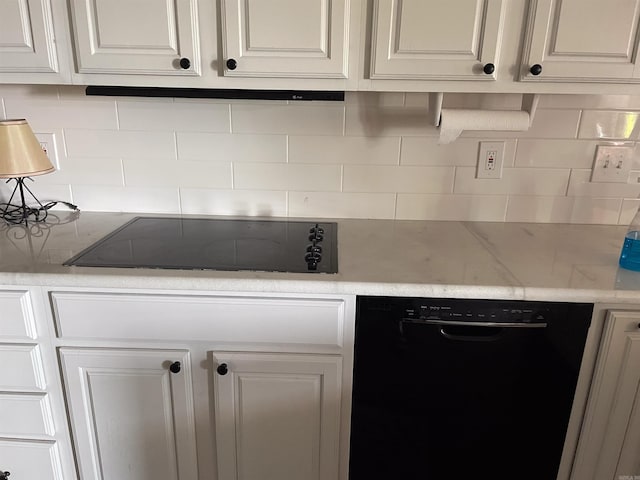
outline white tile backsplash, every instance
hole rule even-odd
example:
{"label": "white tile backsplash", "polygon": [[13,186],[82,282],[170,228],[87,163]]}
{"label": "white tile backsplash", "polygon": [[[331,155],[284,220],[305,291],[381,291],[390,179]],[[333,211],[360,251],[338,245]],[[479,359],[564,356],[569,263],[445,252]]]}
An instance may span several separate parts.
{"label": "white tile backsplash", "polygon": [[226,104],[209,104],[178,102],[158,102],[121,100],[117,102],[117,110],[120,130],[157,131],[221,132],[230,133],[230,106]]}
{"label": "white tile backsplash", "polygon": [[505,168],[501,179],[476,179],[476,169],[472,167],[457,167],[456,174],[454,192],[462,194],[484,194],[562,196],[566,194],[570,171],[569,169],[518,168]]}
{"label": "white tile backsplash", "polygon": [[176,158],[175,134],[171,132],[121,131],[113,130],[87,130],[65,129],[65,138],[68,156],[79,157],[107,157],[111,158],[118,157],[161,159],[171,160]]}
{"label": "white tile backsplash", "polygon": [[287,192],[269,191],[216,190],[202,189],[180,188],[180,195],[181,209],[184,214],[232,215],[253,216],[287,216]]}
{"label": "white tile backsplash", "polygon": [[306,136],[290,136],[288,152],[290,163],[342,164],[393,165],[398,165],[400,149],[400,137],[351,137],[339,136],[321,137],[310,135]]}
{"label": "white tile backsplash", "polygon": [[287,161],[287,135],[222,134],[193,132],[177,132],[177,151],[179,160],[198,160],[212,162],[247,162],[256,163],[260,162],[275,163]]}
{"label": "white tile backsplash", "polygon": [[71,186],[74,203],[78,205],[81,210],[127,212],[156,213],[180,213],[180,200],[178,188],[142,187],[117,187],[86,185]]}
{"label": "white tile backsplash", "polygon": [[412,220],[448,220],[471,221],[485,221],[500,222],[504,221],[508,198],[507,196],[491,195],[451,195],[406,194],[400,193],[397,199],[396,218]]}
{"label": "white tile backsplash", "polygon": [[324,217],[347,218],[393,219],[395,215],[395,209],[396,195],[389,193],[348,193],[314,192],[290,192],[288,202],[289,215],[295,217]]}
{"label": "white tile backsplash", "polygon": [[234,188],[249,190],[280,190],[284,191],[291,190],[314,191],[339,191],[341,183],[341,165],[278,164],[264,164],[236,163],[234,167]]}
{"label": "white tile backsplash", "polygon": [[[34,178],[33,191],[41,198],[76,202],[83,210],[151,212],[197,214],[380,218],[524,222],[627,223],[634,214],[640,192],[640,151],[637,147],[628,183],[590,183],[595,146],[623,141],[633,145],[640,139],[640,96],[618,95],[543,95],[532,128],[526,132],[466,132],[450,145],[438,145],[438,130],[430,124],[427,93],[347,93],[345,102],[287,102],[111,97],[86,97],[81,86],[1,85],[0,90],[0,116],[26,118],[37,133],[55,133],[60,167],[56,173]],[[445,94],[445,108],[519,109],[521,94]],[[475,179],[479,142],[486,139],[505,141],[504,169],[502,179]],[[0,197],[8,195],[12,186],[0,183]]]}
{"label": "white tile backsplash", "polygon": [[344,106],[340,103],[329,105],[325,104],[317,105],[299,105],[243,104],[233,103],[231,107],[232,133],[286,134],[295,135],[342,135],[344,127]]}
{"label": "white tile backsplash", "polygon": [[343,191],[349,192],[375,193],[380,192],[395,193],[452,193],[454,176],[455,171],[454,167],[446,167],[436,166],[432,167],[414,166],[376,166],[344,165]]}
{"label": "white tile backsplash", "polygon": [[125,158],[123,161],[125,185],[129,187],[182,187],[228,189],[232,189],[232,163],[212,163],[196,161],[182,161],[178,162],[156,161],[150,159],[132,158]]}
{"label": "white tile backsplash", "polygon": [[585,110],[582,115],[578,136],[587,139],[637,139],[640,132],[640,114],[637,112],[627,112],[592,110]]}
{"label": "white tile backsplash", "polygon": [[581,140],[538,140],[522,139],[518,141],[516,154],[515,165],[517,167],[584,168],[591,168],[594,158],[597,142]]}

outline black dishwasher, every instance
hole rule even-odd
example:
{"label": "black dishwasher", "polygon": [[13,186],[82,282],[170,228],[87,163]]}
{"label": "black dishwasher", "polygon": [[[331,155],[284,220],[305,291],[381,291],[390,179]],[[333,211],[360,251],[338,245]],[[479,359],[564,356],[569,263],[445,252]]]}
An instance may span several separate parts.
{"label": "black dishwasher", "polygon": [[355,341],[354,376],[350,455],[350,480],[375,480],[380,479],[425,480],[465,479],[482,480],[556,480],[585,343],[592,315],[593,304],[519,301],[430,299],[358,296]]}

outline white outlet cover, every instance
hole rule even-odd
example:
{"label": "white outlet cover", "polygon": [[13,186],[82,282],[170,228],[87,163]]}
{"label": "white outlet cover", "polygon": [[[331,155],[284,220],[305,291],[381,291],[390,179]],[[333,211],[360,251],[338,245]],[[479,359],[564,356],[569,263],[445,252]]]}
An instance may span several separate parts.
{"label": "white outlet cover", "polygon": [[634,147],[626,145],[598,145],[596,148],[596,153],[592,171],[591,182],[626,183],[628,182],[633,160]]}
{"label": "white outlet cover", "polygon": [[[481,141],[479,148],[478,159],[476,171],[476,178],[481,179],[498,179],[502,178],[503,163],[505,147],[505,142],[501,141]],[[493,162],[491,169],[488,163],[489,152],[492,152]]]}
{"label": "white outlet cover", "polygon": [[53,165],[56,170],[60,169],[58,158],[58,152],[56,142],[55,134],[51,133],[34,133],[40,144],[46,144],[47,152],[49,159]]}

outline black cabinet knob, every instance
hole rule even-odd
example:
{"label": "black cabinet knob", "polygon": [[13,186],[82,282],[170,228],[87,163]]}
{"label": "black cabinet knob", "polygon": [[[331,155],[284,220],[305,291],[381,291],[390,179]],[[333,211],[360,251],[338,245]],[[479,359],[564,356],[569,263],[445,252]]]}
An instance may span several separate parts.
{"label": "black cabinet knob", "polygon": [[235,70],[237,67],[237,61],[234,59],[231,58],[226,61],[226,63],[227,69],[231,70]]}
{"label": "black cabinet knob", "polygon": [[539,64],[533,64],[530,69],[530,73],[535,76],[537,76],[541,74],[542,72],[542,66]]}
{"label": "black cabinet knob", "polygon": [[181,370],[181,364],[179,361],[175,361],[177,362],[172,363],[169,368],[172,373],[179,373]]}
{"label": "black cabinet knob", "polygon": [[228,372],[228,367],[226,363],[223,363],[219,365],[216,370],[218,374],[222,375],[226,375]]}
{"label": "black cabinet knob", "polygon": [[0,480],[7,480],[10,475],[10,472],[8,471],[3,471],[5,472],[0,471]]}
{"label": "black cabinet knob", "polygon": [[191,66],[191,61],[187,58],[186,57],[180,59],[179,64],[182,69],[189,69]]}
{"label": "black cabinet knob", "polygon": [[487,63],[483,68],[483,72],[488,75],[493,74],[495,71],[495,65],[492,63]]}

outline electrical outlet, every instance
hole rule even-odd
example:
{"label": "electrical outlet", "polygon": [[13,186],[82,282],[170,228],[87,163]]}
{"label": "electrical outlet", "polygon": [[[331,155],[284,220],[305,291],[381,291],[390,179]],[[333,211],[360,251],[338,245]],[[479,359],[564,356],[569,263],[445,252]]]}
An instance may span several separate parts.
{"label": "electrical outlet", "polygon": [[34,133],[39,142],[43,150],[55,168],[59,170],[58,156],[56,143],[55,134],[51,133]]}
{"label": "electrical outlet", "polygon": [[629,178],[634,150],[634,146],[597,145],[596,152],[591,178],[591,182],[604,182],[627,183]]}
{"label": "electrical outlet", "polygon": [[505,142],[480,142],[477,170],[476,178],[493,179],[498,179],[502,177],[503,159],[504,156]]}

